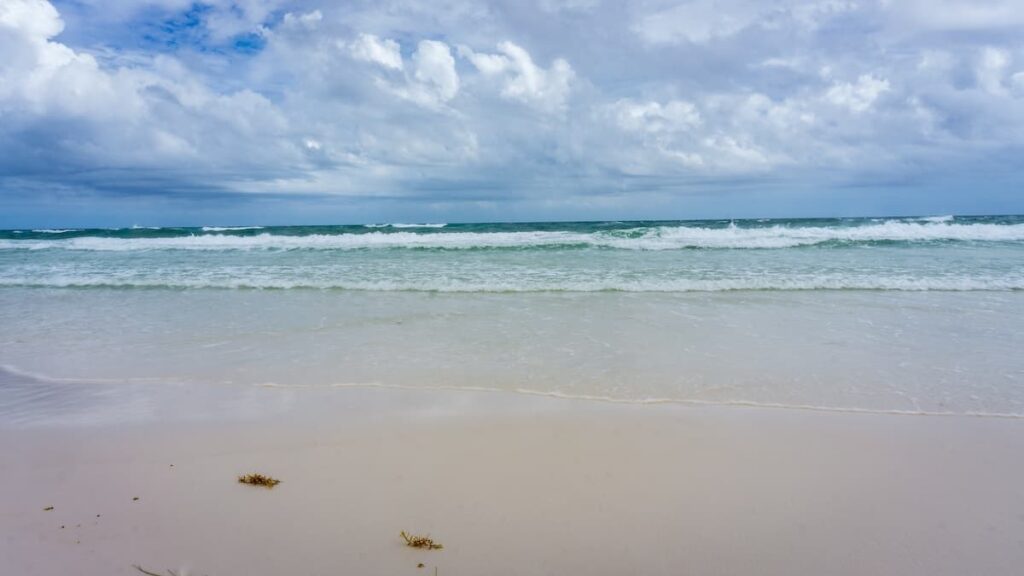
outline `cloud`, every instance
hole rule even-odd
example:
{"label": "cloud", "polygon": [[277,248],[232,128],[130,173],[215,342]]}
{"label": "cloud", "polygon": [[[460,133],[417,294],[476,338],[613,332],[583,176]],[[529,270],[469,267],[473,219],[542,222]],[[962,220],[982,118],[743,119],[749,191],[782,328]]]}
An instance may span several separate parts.
{"label": "cloud", "polygon": [[354,40],[346,45],[354,59],[374,63],[386,68],[397,70],[403,70],[403,61],[399,44],[393,40],[387,39],[383,40],[372,34],[362,33]]}
{"label": "cloud", "polygon": [[636,175],[685,174],[715,175],[760,172],[806,159],[801,157],[803,145],[794,145],[793,140],[810,142],[816,119],[811,111],[813,98],[777,102],[762,94],[739,95],[723,93],[708,95],[696,103],[674,99],[665,101],[622,99],[606,107],[600,117],[620,131],[614,140],[618,145],[606,151],[605,161],[611,166],[622,166],[627,173]]}
{"label": "cloud", "polygon": [[564,12],[584,12],[592,10],[600,4],[602,0],[539,0],[538,4],[542,11],[551,13]]}
{"label": "cloud", "polygon": [[995,95],[1000,95],[1006,92],[1004,82],[1011,60],[1008,51],[986,46],[981,52],[976,69],[976,75],[979,86],[984,90]]}
{"label": "cloud", "polygon": [[1010,79],[1013,95],[1018,98],[1024,97],[1024,72],[1017,72],[1012,75]]}
{"label": "cloud", "polygon": [[634,27],[644,40],[653,43],[671,43],[681,41],[687,41],[695,43],[705,43],[714,39],[733,35],[755,22],[761,12],[753,5],[741,7],[738,2],[726,3],[724,10],[721,3],[711,0],[697,0],[665,9],[641,17]]}
{"label": "cloud", "polygon": [[[633,3],[468,1],[387,0],[349,3],[211,0],[200,7],[187,0],[91,0],[55,5],[43,0],[4,0],[0,10],[0,209],[60,190],[84,194],[201,199],[332,197],[362,207],[391,202],[469,210],[514,205],[542,210],[549,203],[629,207],[629,194],[659,194],[672,199],[748,177],[816,189],[876,182],[942,183],[941,174],[978,174],[977,189],[1008,190],[1020,179],[1012,161],[1024,150],[1024,47],[1013,29],[1012,2],[919,2],[785,1],[773,4],[744,0]],[[149,32],[167,29],[175,41],[155,41]]]}
{"label": "cloud", "polygon": [[13,0],[0,7],[0,50],[6,55],[0,67],[0,108],[11,120],[27,122],[48,117],[89,117],[108,120],[120,115],[132,116],[138,113],[140,105],[137,88],[147,80],[142,76],[131,74],[112,75],[105,73],[91,55],[79,53],[51,39],[63,31],[64,23],[50,4],[34,0]]}
{"label": "cloud", "polygon": [[889,80],[866,74],[860,76],[855,83],[845,82],[833,84],[824,96],[828,101],[838,106],[844,107],[854,112],[860,113],[869,109],[881,94],[890,90]]}
{"label": "cloud", "polygon": [[662,104],[658,102],[637,102],[627,99],[616,101],[611,108],[618,124],[624,130],[637,132],[656,133],[672,132],[691,129],[700,124],[701,116],[693,104],[684,101],[672,100]]}
{"label": "cloud", "polygon": [[503,98],[528,104],[549,112],[564,110],[575,74],[568,62],[561,58],[556,58],[547,69],[537,66],[528,52],[521,47],[509,41],[502,41],[497,46],[498,53],[486,53],[476,52],[466,47],[462,47],[460,53],[473,64],[481,74],[497,79],[501,84],[500,94]]}
{"label": "cloud", "polygon": [[410,68],[406,70],[400,52],[400,46],[396,41],[388,39],[383,40],[368,34],[362,34],[353,44],[353,54],[356,59],[371,62],[386,69],[405,72],[398,79],[375,76],[373,82],[379,89],[428,109],[440,110],[459,93],[460,80],[450,48],[444,42],[433,40],[421,40],[410,60]]}
{"label": "cloud", "polygon": [[305,13],[286,13],[282,20],[282,26],[286,28],[290,28],[310,30],[314,30],[320,23],[323,19],[323,13],[319,10],[315,10]]}
{"label": "cloud", "polygon": [[610,150],[611,157],[604,161],[631,174],[645,174],[672,171],[682,166],[688,169],[704,167],[706,162],[695,143],[700,134],[701,114],[693,104],[685,101],[673,100],[662,103],[655,101],[638,101],[631,99],[621,99],[607,106],[599,113],[625,136],[634,138],[640,147],[639,154],[630,153],[626,159],[621,156],[621,151]]}
{"label": "cloud", "polygon": [[[248,139],[265,140],[283,132],[289,122],[265,96],[248,89],[222,93],[212,90],[173,58],[161,56],[152,59],[146,68],[122,67],[106,71],[92,55],[74,50],[54,39],[64,25],[50,4],[33,0],[12,0],[0,9],[0,46],[8,57],[0,72],[0,111],[9,121],[1,123],[0,132],[6,145],[0,167],[4,172],[40,170],[40,176],[50,177],[64,170],[88,169],[93,166],[134,168],[155,167],[188,160],[195,168],[241,170],[281,165],[291,157],[288,144],[272,140],[264,151],[240,150],[236,143]],[[270,157],[276,158],[272,164],[263,163]]]}
{"label": "cloud", "polygon": [[729,38],[751,28],[759,28],[768,30],[786,28],[802,31],[813,31],[830,19],[857,9],[858,3],[844,0],[821,0],[812,2],[790,1],[767,3],[754,0],[693,0],[642,13],[634,20],[633,29],[645,42],[653,44],[671,44],[683,42],[702,44]]}
{"label": "cloud", "polygon": [[997,30],[1017,27],[1024,24],[1024,14],[1018,1],[1011,0],[885,0],[880,3],[884,10],[889,11],[897,23],[919,29],[938,31],[964,31]]}
{"label": "cloud", "polygon": [[45,40],[55,36],[63,30],[64,24],[55,8],[48,2],[44,0],[13,0],[0,5],[0,25],[4,26],[9,31],[19,32],[30,38],[38,40]]}
{"label": "cloud", "polygon": [[448,46],[443,42],[432,40],[424,40],[419,42],[417,50],[412,59],[415,66],[414,78],[440,101],[446,101],[452,99],[459,91],[459,78],[455,68],[455,61],[451,54]]}

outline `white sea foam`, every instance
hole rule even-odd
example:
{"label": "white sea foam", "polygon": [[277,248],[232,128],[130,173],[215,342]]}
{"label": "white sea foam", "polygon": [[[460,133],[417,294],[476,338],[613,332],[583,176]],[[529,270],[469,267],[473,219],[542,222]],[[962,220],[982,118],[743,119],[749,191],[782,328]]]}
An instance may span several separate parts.
{"label": "white sea foam", "polygon": [[889,241],[912,242],[943,241],[1024,242],[1024,224],[959,224],[947,222],[915,222],[889,220],[868,225],[843,227],[800,227],[780,226],[745,228],[732,225],[720,228],[685,226],[666,226],[586,233],[563,231],[480,232],[445,232],[424,234],[415,232],[372,232],[357,234],[274,235],[269,233],[247,236],[212,234],[157,238],[130,238],[84,237],[48,240],[0,240],[0,249],[53,249],[109,251],[156,250],[341,250],[387,248],[421,248],[454,249],[557,247],[594,247],[633,250],[668,250],[694,248],[733,249],[778,249],[834,242],[878,242]]}
{"label": "white sea foam", "polygon": [[35,229],[31,231],[34,233],[57,234],[61,234],[71,232],[75,232],[79,229]]}
{"label": "white sea foam", "polygon": [[419,224],[415,223],[384,223],[380,224],[367,224],[363,227],[370,228],[443,228],[447,226],[447,223],[423,223]]}
{"label": "white sea foam", "polygon": [[229,227],[207,226],[202,227],[202,231],[207,232],[239,231],[250,230],[257,230],[265,228],[261,226],[241,226]]}
{"label": "white sea foam", "polygon": [[696,279],[614,279],[597,279],[581,277],[507,277],[500,281],[481,279],[454,280],[441,277],[350,280],[328,276],[320,278],[304,278],[258,274],[233,276],[216,271],[208,276],[200,274],[139,275],[79,274],[55,274],[24,276],[0,276],[0,286],[17,287],[88,288],[94,287],[195,289],[200,288],[237,289],[307,289],[385,292],[503,293],[512,292],[653,292],[672,293],[695,292],[851,290],[898,291],[1011,291],[1024,290],[1024,273],[997,277],[973,275],[936,277],[912,277],[871,275],[759,276],[702,280]]}

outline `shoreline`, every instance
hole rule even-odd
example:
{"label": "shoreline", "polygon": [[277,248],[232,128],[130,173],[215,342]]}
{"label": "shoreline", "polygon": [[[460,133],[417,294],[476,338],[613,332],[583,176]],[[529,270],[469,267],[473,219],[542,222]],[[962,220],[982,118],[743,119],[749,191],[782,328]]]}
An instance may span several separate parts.
{"label": "shoreline", "polygon": [[1024,414],[1024,388],[1013,385],[1024,376],[1024,340],[1014,320],[1024,312],[1024,294],[872,294],[642,295],[475,295],[281,293],[192,291],[85,291],[73,293],[26,289],[0,292],[0,322],[9,328],[0,363],[67,381],[190,383],[327,387],[344,383],[539,391],[553,395],[640,400],[658,399],[934,413]]}
{"label": "shoreline", "polygon": [[[523,396],[386,389],[333,389],[324,394],[309,389],[221,398],[196,417],[161,418],[5,427],[0,449],[8,468],[0,501],[0,554],[16,574],[139,574],[131,565],[183,574],[431,574],[435,565],[439,574],[796,574],[1014,574],[1024,558],[1024,466],[1017,457],[1024,448],[1024,421],[994,418],[901,418],[889,415],[710,406],[609,404]],[[398,535],[400,530],[433,536],[445,550],[426,552],[405,548]],[[272,490],[238,485],[237,474],[267,473],[284,481]],[[210,400],[186,395],[176,409]]]}
{"label": "shoreline", "polygon": [[[58,378],[27,372],[8,365],[0,365],[0,428],[5,426],[4,418],[11,420],[11,409],[18,410],[17,403],[31,402],[40,394],[38,388],[47,387],[68,393],[70,387],[79,387],[76,392],[92,393],[117,403],[116,392],[142,389],[156,397],[185,393],[205,395],[208,401],[219,401],[237,394],[250,395],[262,390],[289,394],[298,392],[330,395],[335,392],[354,391],[402,391],[417,395],[492,395],[496,397],[480,403],[501,405],[500,399],[522,397],[571,402],[633,406],[670,406],[703,408],[771,410],[873,415],[1024,420],[1024,414],[995,412],[880,409],[775,403],[737,400],[731,401],[676,398],[653,398],[633,399],[518,388],[510,389],[491,387],[456,385],[411,385],[380,383],[350,383],[306,385],[296,384],[259,383],[255,384],[178,382],[153,379],[101,380]],[[41,407],[37,410],[29,406],[28,420],[45,416],[50,407]],[[41,396],[52,396],[52,391]]]}

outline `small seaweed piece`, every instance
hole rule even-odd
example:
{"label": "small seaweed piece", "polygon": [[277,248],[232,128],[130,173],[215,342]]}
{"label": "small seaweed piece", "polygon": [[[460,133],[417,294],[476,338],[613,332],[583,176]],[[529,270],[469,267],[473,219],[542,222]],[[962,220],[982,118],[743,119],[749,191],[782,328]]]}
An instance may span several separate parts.
{"label": "small seaweed piece", "polygon": [[435,542],[427,536],[416,536],[407,534],[404,530],[400,532],[400,536],[405,540],[406,545],[410,547],[431,550],[438,550],[443,549],[443,545]]}
{"label": "small seaweed piece", "polygon": [[239,483],[261,486],[268,488],[273,488],[282,481],[259,473],[252,473],[237,477]]}

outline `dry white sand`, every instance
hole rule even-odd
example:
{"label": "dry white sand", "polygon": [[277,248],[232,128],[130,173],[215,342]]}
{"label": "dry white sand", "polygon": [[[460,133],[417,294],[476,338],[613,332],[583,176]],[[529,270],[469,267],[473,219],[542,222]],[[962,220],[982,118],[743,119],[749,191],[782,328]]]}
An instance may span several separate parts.
{"label": "dry white sand", "polygon": [[[569,574],[816,574],[1022,574],[1024,568],[1024,420],[831,413],[775,409],[616,405],[500,394],[383,390],[263,391],[245,402],[274,409],[235,410],[233,418],[153,418],[130,422],[34,423],[27,417],[0,427],[0,574],[134,575],[133,563],[155,572],[210,575],[427,575]],[[418,551],[402,546],[399,530],[428,534],[445,545],[442,551]],[[235,476],[252,470],[278,476],[284,482],[272,491],[238,484]]]}

